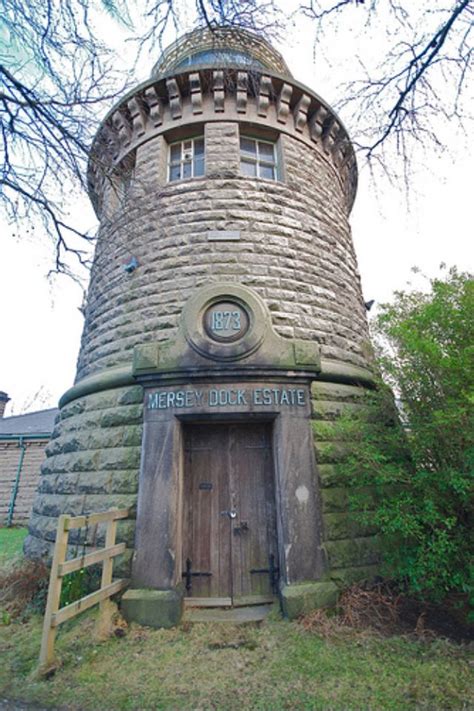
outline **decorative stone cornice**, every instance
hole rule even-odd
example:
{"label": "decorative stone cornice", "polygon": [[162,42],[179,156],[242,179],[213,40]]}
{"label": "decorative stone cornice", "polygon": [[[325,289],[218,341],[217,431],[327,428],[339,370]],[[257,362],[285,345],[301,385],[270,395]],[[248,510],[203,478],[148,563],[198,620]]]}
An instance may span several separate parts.
{"label": "decorative stone cornice", "polygon": [[354,151],[346,130],[334,111],[316,94],[300,83],[276,74],[227,67],[223,69],[208,67],[185,71],[143,83],[125,97],[108,115],[98,131],[91,150],[88,175],[89,193],[95,208],[99,212],[105,179],[118,169],[128,154],[144,143],[158,135],[172,130],[212,121],[241,121],[287,133],[319,149],[322,155],[331,161],[342,183],[348,210],[353,206],[357,183],[357,169]]}

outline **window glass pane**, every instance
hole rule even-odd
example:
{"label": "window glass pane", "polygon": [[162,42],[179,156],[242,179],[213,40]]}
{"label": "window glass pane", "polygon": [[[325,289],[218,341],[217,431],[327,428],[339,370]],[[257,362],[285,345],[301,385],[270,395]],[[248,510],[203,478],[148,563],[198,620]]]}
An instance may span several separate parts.
{"label": "window glass pane", "polygon": [[273,144],[259,142],[258,146],[259,150],[259,157],[267,161],[274,161],[274,148]]}
{"label": "window glass pane", "polygon": [[170,181],[177,180],[181,179],[180,178],[180,165],[179,164],[175,165],[171,165],[170,168]]}
{"label": "window glass pane", "polygon": [[259,169],[259,177],[269,179],[273,179],[275,178],[275,174],[274,167],[270,165],[262,164],[260,164]]}
{"label": "window glass pane", "polygon": [[241,153],[251,156],[256,156],[256,142],[253,140],[241,137],[240,142]]}
{"label": "window glass pane", "polygon": [[246,175],[252,176],[256,176],[257,175],[256,166],[257,168],[256,163],[243,160],[241,160],[241,168],[242,172]]}
{"label": "window glass pane", "polygon": [[183,163],[183,176],[182,174],[183,179],[191,177],[192,173],[192,165],[191,161],[188,161]]}
{"label": "window glass pane", "polygon": [[170,158],[171,162],[177,162],[180,160],[181,154],[181,144],[174,144],[170,146]]}
{"label": "window glass pane", "polygon": [[195,158],[194,163],[194,176],[196,177],[203,176],[204,174],[204,156],[200,157],[200,156]]}
{"label": "window glass pane", "polygon": [[204,139],[196,139],[194,142],[194,152],[195,156],[202,155],[204,154]]}
{"label": "window glass pane", "polygon": [[169,181],[173,181],[187,179],[196,176],[203,176],[205,163],[205,142],[203,137],[193,138],[169,145]]}

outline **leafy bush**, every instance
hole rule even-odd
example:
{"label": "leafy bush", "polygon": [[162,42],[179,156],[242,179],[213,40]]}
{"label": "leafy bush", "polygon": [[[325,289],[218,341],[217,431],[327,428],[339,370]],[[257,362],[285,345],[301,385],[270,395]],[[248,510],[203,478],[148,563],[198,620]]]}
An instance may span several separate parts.
{"label": "leafy bush", "polygon": [[410,591],[438,601],[452,591],[474,594],[472,510],[472,479],[474,460],[474,283],[471,276],[451,269],[444,279],[433,279],[429,293],[417,291],[396,293],[393,303],[382,306],[375,331],[378,360],[383,377],[400,401],[398,418],[391,394],[383,384],[368,399],[364,412],[356,417],[344,417],[341,421],[341,437],[352,442],[349,459],[342,470],[352,483],[369,487],[376,498],[361,495],[352,497],[358,518],[376,523],[380,530],[386,573],[406,582]]}

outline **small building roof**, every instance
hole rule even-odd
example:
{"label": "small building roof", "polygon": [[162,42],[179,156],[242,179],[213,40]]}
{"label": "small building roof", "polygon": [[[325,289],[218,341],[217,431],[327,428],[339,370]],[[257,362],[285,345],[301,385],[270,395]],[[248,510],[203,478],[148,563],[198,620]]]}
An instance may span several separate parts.
{"label": "small building roof", "polygon": [[56,416],[59,411],[57,407],[28,413],[20,415],[0,418],[0,437],[3,435],[35,435],[44,434],[48,437],[52,432]]}

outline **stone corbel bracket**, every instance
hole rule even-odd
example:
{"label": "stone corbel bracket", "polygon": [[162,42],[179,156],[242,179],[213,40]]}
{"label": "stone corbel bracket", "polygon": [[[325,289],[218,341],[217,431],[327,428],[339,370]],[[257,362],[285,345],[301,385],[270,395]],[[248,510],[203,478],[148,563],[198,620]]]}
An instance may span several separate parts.
{"label": "stone corbel bracket", "polygon": [[323,158],[331,163],[342,185],[346,198],[347,210],[351,209],[355,196],[357,181],[357,169],[355,155],[347,132],[338,116],[317,94],[288,76],[276,74],[270,71],[228,66],[221,68],[203,66],[189,71],[181,70],[150,79],[136,88],[111,110],[99,129],[91,148],[88,175],[90,197],[98,214],[100,209],[102,193],[107,176],[119,169],[126,156],[154,137],[180,127],[190,127],[212,121],[234,121],[263,126],[295,137],[320,151]]}

